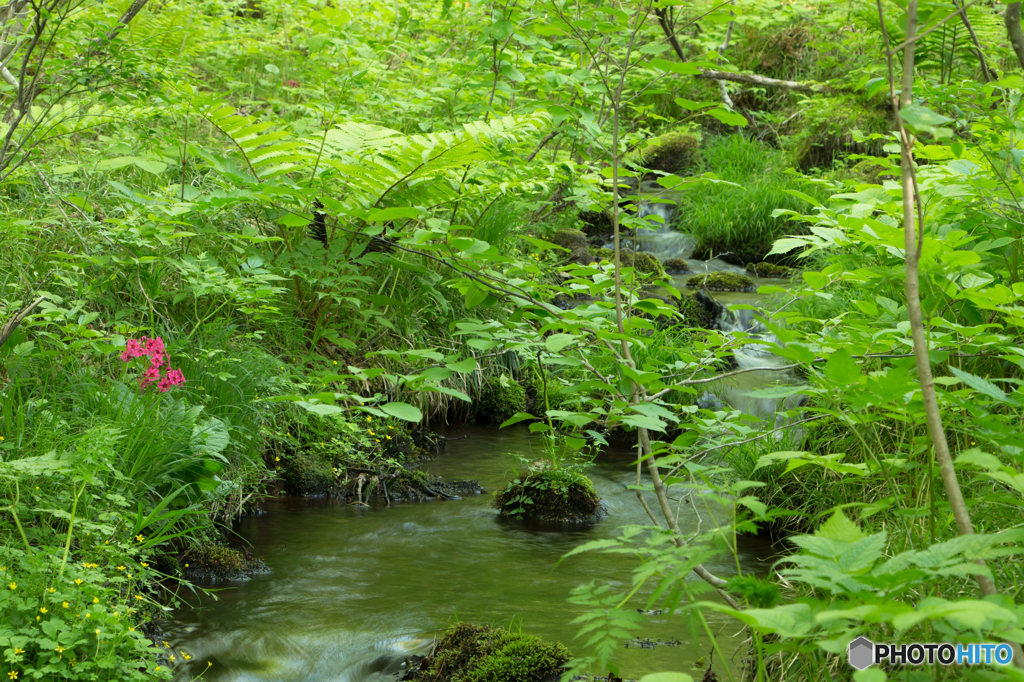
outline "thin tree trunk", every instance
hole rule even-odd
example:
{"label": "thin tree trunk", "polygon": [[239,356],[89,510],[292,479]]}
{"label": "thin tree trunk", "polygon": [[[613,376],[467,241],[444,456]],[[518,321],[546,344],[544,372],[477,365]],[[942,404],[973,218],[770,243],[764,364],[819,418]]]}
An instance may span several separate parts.
{"label": "thin tree trunk", "polygon": [[[923,213],[918,195],[912,151],[914,142],[899,116],[897,116],[901,147],[901,175],[905,260],[905,277],[908,315],[910,323],[915,357],[929,432],[947,497],[960,535],[974,535],[974,530],[952,460],[931,369],[920,298],[919,263],[923,241]],[[903,67],[900,95],[896,96],[891,54],[888,49],[888,39],[880,0],[876,0],[887,49],[890,78],[890,94],[894,107],[898,110],[912,103],[917,25],[917,0],[909,0],[907,7],[906,41],[903,58]],[[998,594],[994,581],[986,575],[977,574],[976,579],[983,596],[991,596]],[[1014,651],[1014,662],[1019,667],[1024,667],[1020,644],[1009,642]],[[984,560],[977,560],[980,565],[985,566]]]}
{"label": "thin tree trunk", "polygon": [[955,6],[960,10],[959,14],[974,44],[974,50],[979,60],[982,73],[982,80],[986,83],[990,82],[993,78],[986,61],[983,50],[967,14],[966,8],[963,4],[962,0],[953,0]]}
{"label": "thin tree trunk", "polygon": [[1014,2],[1008,4],[1004,14],[1004,21],[1010,42],[1021,66],[1024,68],[1024,31],[1021,26],[1021,2]]}

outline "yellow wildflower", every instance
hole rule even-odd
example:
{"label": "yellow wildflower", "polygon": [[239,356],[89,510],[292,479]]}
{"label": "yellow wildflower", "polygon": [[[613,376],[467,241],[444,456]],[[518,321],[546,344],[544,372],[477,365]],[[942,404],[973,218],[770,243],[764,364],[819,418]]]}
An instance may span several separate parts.
{"label": "yellow wildflower", "polygon": [[41,607],[40,610],[40,612],[44,614],[48,612],[48,609],[45,607]]}
{"label": "yellow wildflower", "polygon": [[145,562],[141,562],[140,565],[144,568],[148,568],[149,564]]}
{"label": "yellow wildflower", "polygon": [[145,539],[143,535],[140,534],[136,536],[136,540],[141,543]]}
{"label": "yellow wildflower", "polygon": [[124,571],[126,567],[123,565],[121,565],[117,567],[117,570],[122,571]]}
{"label": "yellow wildflower", "polygon": [[83,581],[80,579],[76,579],[74,580],[75,584],[82,584]]}
{"label": "yellow wildflower", "polygon": [[99,602],[99,601],[98,597],[94,597],[93,602],[94,604],[98,604]]}
{"label": "yellow wildflower", "polygon": [[64,608],[68,608],[69,606],[69,602],[65,601],[62,603],[62,607]]}

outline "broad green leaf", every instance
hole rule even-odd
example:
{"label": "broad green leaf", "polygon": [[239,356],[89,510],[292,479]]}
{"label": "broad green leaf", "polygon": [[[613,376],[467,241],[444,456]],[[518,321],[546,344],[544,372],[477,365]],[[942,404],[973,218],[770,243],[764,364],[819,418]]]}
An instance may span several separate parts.
{"label": "broad green leaf", "polygon": [[690,676],[682,673],[672,672],[661,672],[643,676],[640,680],[640,682],[693,682],[693,678]]}
{"label": "broad green leaf", "polygon": [[847,518],[841,510],[837,510],[832,516],[815,531],[814,535],[818,537],[830,539],[841,540],[852,543],[861,540],[865,538],[863,531],[854,523]]}
{"label": "broad green leaf", "polygon": [[562,351],[567,346],[574,341],[575,337],[573,335],[561,333],[562,334],[553,334],[545,339],[545,345],[548,351],[555,353]]}
{"label": "broad green leaf", "polygon": [[860,368],[852,358],[848,350],[843,348],[831,353],[824,369],[824,373],[827,379],[832,383],[839,386],[847,386],[859,383],[861,376]]}
{"label": "broad green leaf", "polygon": [[382,222],[399,218],[407,218],[416,219],[420,217],[420,210],[409,207],[392,207],[373,212],[367,218],[367,222]]}
{"label": "broad green leaf", "polygon": [[907,128],[916,135],[929,134],[937,138],[952,137],[952,130],[942,126],[954,120],[937,113],[920,104],[912,103],[901,108],[899,114]]}
{"label": "broad green leaf", "polygon": [[403,420],[415,423],[422,421],[423,417],[422,412],[416,407],[407,403],[401,402],[391,402],[380,406],[381,410],[390,415]]}
{"label": "broad green leaf", "polygon": [[980,393],[1003,403],[1010,404],[1015,404],[1015,401],[1011,400],[998,386],[982,378],[964,371],[954,366],[950,365],[948,370],[969,387]]}
{"label": "broad green leaf", "polygon": [[477,368],[477,362],[475,357],[470,357],[454,363],[445,364],[447,368],[455,372],[466,373],[473,371]]}
{"label": "broad green leaf", "polygon": [[745,127],[749,121],[743,115],[738,113],[719,108],[707,110],[705,113],[717,119],[725,125]]}

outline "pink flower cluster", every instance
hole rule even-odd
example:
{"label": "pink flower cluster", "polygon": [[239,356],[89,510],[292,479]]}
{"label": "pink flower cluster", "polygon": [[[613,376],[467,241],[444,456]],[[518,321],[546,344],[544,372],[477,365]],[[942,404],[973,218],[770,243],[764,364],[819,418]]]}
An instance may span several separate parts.
{"label": "pink flower cluster", "polygon": [[150,358],[150,365],[140,378],[140,390],[144,390],[153,383],[157,383],[159,392],[165,392],[175,386],[184,385],[185,379],[181,371],[176,369],[167,370],[165,375],[161,376],[161,369],[167,362],[167,356],[163,341],[160,337],[152,338],[144,337],[140,340],[129,339],[126,343],[126,348],[119,358],[126,363],[134,358],[146,356]]}

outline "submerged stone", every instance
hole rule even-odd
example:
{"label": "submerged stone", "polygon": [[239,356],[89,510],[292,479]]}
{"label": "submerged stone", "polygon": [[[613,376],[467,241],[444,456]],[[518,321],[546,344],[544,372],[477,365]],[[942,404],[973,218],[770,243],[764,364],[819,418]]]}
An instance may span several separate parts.
{"label": "submerged stone", "polygon": [[682,258],[670,258],[665,261],[664,266],[666,273],[671,275],[684,274],[691,272],[688,264],[686,260]]}

